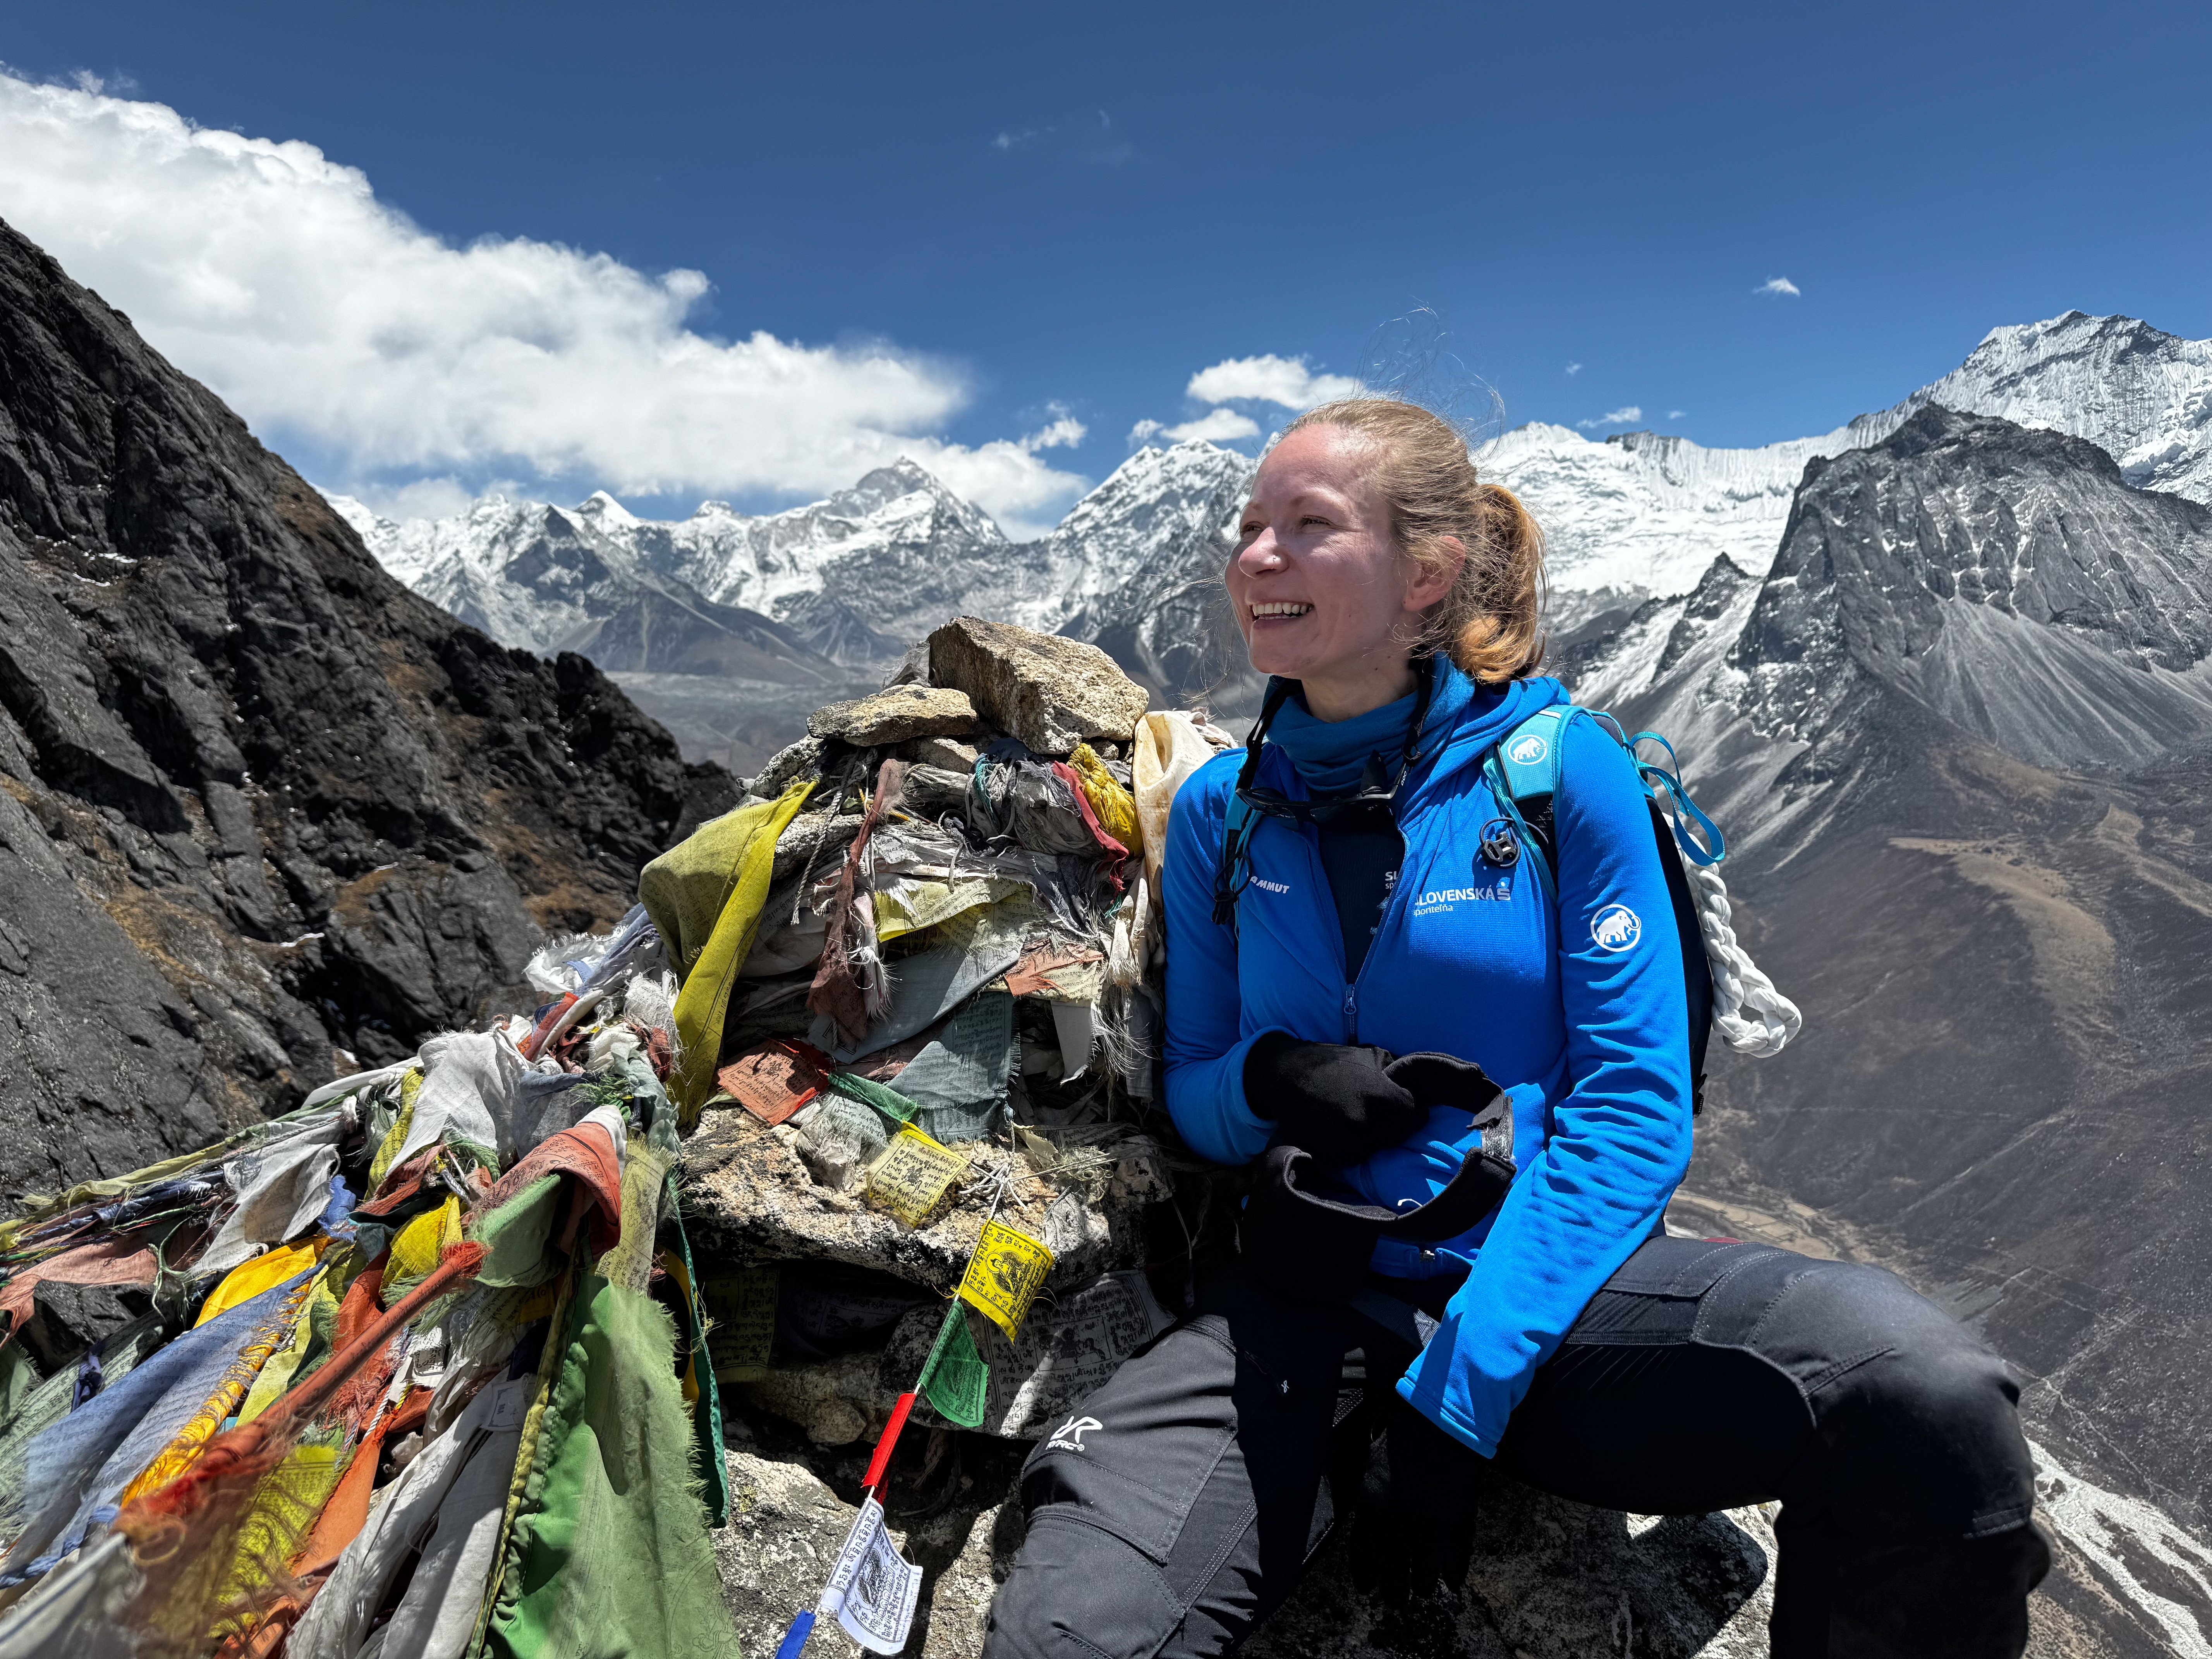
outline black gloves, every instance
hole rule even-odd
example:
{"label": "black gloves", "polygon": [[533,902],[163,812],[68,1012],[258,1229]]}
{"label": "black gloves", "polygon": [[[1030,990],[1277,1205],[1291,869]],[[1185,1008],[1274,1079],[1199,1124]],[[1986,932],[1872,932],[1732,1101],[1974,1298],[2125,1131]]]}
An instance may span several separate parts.
{"label": "black gloves", "polygon": [[[1470,1231],[1502,1202],[1514,1179],[1510,1099],[1480,1067],[1447,1054],[1425,1052],[1397,1059],[1380,1048],[1302,1042],[1279,1032],[1263,1036],[1249,1051],[1243,1073],[1248,1102],[1255,1114],[1275,1119],[1276,1141],[1263,1156],[1240,1223],[1241,1253],[1252,1283],[1266,1294],[1292,1306],[1334,1307],[1346,1303],[1364,1279],[1376,1243],[1388,1237],[1418,1245],[1437,1244]],[[1370,1203],[1326,1175],[1406,1141],[1425,1124],[1430,1109],[1442,1105],[1469,1114],[1482,1136],[1442,1190],[1418,1207],[1399,1214]]]}
{"label": "black gloves", "polygon": [[[1255,1114],[1277,1122],[1279,1142],[1304,1149],[1326,1167],[1344,1168],[1403,1142],[1422,1127],[1431,1107],[1452,1107],[1479,1117],[1503,1098],[1500,1091],[1480,1066],[1443,1053],[1421,1053],[1397,1058],[1382,1048],[1303,1042],[1279,1031],[1262,1036],[1248,1052],[1243,1074],[1247,1103]],[[1500,1114],[1507,1126],[1504,1152],[1510,1158],[1510,1115]]]}
{"label": "black gloves", "polygon": [[1255,1115],[1276,1121],[1280,1142],[1304,1149],[1326,1167],[1348,1166],[1405,1140],[1425,1122],[1426,1113],[1410,1091],[1387,1075],[1394,1057],[1381,1048],[1298,1041],[1284,1032],[1263,1035],[1249,1051],[1243,1072],[1246,1101]]}

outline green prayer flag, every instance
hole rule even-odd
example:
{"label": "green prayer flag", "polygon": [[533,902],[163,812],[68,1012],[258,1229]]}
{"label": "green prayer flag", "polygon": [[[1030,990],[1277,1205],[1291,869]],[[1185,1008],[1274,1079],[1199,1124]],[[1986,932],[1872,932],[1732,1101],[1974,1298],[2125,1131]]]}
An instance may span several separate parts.
{"label": "green prayer flag", "polygon": [[951,1304],[917,1384],[917,1391],[925,1394],[933,1407],[949,1421],[966,1429],[979,1428],[984,1420],[989,1379],[988,1364],[979,1354],[967,1325],[963,1306],[957,1297]]}
{"label": "green prayer flag", "polygon": [[902,1124],[914,1122],[918,1109],[915,1103],[887,1086],[850,1073],[836,1072],[829,1079],[832,1088],[841,1093],[873,1106]]}

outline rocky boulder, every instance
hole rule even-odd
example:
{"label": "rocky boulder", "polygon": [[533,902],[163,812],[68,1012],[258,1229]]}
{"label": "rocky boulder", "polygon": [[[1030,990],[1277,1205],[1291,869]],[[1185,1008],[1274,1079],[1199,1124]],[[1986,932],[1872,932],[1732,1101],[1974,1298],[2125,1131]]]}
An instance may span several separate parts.
{"label": "rocky boulder", "polygon": [[854,701],[828,704],[810,715],[806,728],[812,738],[837,739],[857,748],[885,746],[924,738],[954,738],[972,735],[980,726],[976,711],[968,695],[959,690],[902,684]]}
{"label": "rocky boulder", "polygon": [[[863,1190],[843,1191],[819,1183],[801,1156],[799,1134],[789,1126],[767,1127],[744,1110],[730,1107],[710,1112],[684,1148],[683,1204],[695,1243],[702,1254],[722,1261],[770,1261],[823,1260],[885,1273],[919,1286],[947,1294],[957,1285],[979,1236],[983,1213],[981,1203],[953,1201],[921,1229],[911,1228],[868,1200]],[[1073,1289],[1112,1270],[1139,1266],[1145,1260],[1144,1212],[1161,1190],[1152,1164],[1159,1154],[1148,1140],[1127,1141],[1115,1177],[1095,1200],[1080,1184],[1062,1185],[1036,1172],[1025,1158],[981,1142],[965,1146],[977,1182],[1003,1182],[997,1217],[1046,1243],[1056,1258],[1048,1290]]]}
{"label": "rocky boulder", "polygon": [[959,617],[933,631],[928,639],[930,678],[935,685],[964,691],[986,721],[1016,738],[1036,754],[1064,754],[1090,738],[1127,739],[1149,703],[1146,691],[1130,679],[1105,652],[1092,645],[972,617]]}

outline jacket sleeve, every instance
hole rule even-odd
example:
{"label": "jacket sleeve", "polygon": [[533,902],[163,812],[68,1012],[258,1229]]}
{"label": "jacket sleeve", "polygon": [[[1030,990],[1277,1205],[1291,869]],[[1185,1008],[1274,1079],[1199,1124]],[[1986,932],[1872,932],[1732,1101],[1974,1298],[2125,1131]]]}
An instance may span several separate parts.
{"label": "jacket sleeve", "polygon": [[1591,1297],[1651,1232],[1690,1158],[1692,1117],[1683,970],[1676,925],[1641,782],[1621,747],[1591,720],[1574,719],[1562,733],[1561,786],[1555,806],[1559,863],[1557,951],[1565,1020],[1567,1095],[1554,1106],[1552,1132],[1540,1156],[1516,1178],[1470,1272],[1427,1346],[1398,1384],[1400,1395],[1452,1435],[1486,1455],[1492,1454],[1535,1369],[1550,1356]]}
{"label": "jacket sleeve", "polygon": [[1212,921],[1213,884],[1224,826],[1225,804],[1243,752],[1233,750],[1208,763],[1178,791],[1171,807],[1162,879],[1166,927],[1165,1091],[1170,1115],[1185,1141],[1206,1158],[1227,1164],[1246,1164],[1265,1149],[1273,1129],[1246,1104],[1242,1077],[1246,1054],[1263,1031],[1243,1034],[1237,946],[1233,932]]}

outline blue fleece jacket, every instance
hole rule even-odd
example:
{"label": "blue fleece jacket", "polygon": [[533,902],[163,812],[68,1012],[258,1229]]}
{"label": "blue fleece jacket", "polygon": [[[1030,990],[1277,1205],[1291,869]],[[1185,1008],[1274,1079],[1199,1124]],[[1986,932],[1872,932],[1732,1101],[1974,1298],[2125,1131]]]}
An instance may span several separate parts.
{"label": "blue fleece jacket", "polygon": [[[1555,680],[1533,679],[1469,695],[1439,695],[1396,808],[1406,859],[1364,964],[1347,984],[1340,930],[1312,830],[1268,819],[1254,832],[1237,932],[1212,921],[1214,872],[1243,750],[1221,754],[1185,783],[1171,811],[1163,880],[1167,922],[1166,1091],[1170,1111],[1187,1142],[1216,1161],[1242,1164],[1266,1149],[1274,1127],[1245,1101],[1242,1072],[1250,1044],[1273,1030],[1311,1041],[1449,1053],[1478,1063],[1513,1097],[1516,1177],[1503,1205],[1483,1226],[1432,1251],[1385,1242],[1373,1266],[1401,1278],[1466,1273],[1430,1344],[1398,1385],[1402,1396],[1462,1443],[1491,1455],[1530,1379],[1589,1299],[1650,1232],[1689,1162],[1691,1093],[1680,948],[1641,783],[1619,744],[1588,719],[1565,721],[1557,823],[1560,895],[1555,906],[1526,863],[1503,871],[1484,863],[1478,847],[1485,825],[1503,815],[1480,770],[1487,750],[1534,711],[1567,700]],[[1480,1139],[1466,1113],[1437,1108],[1420,1133],[1344,1174],[1368,1200],[1393,1209],[1436,1195]],[[1258,781],[1295,798],[1308,793],[1288,755],[1269,744]]]}

